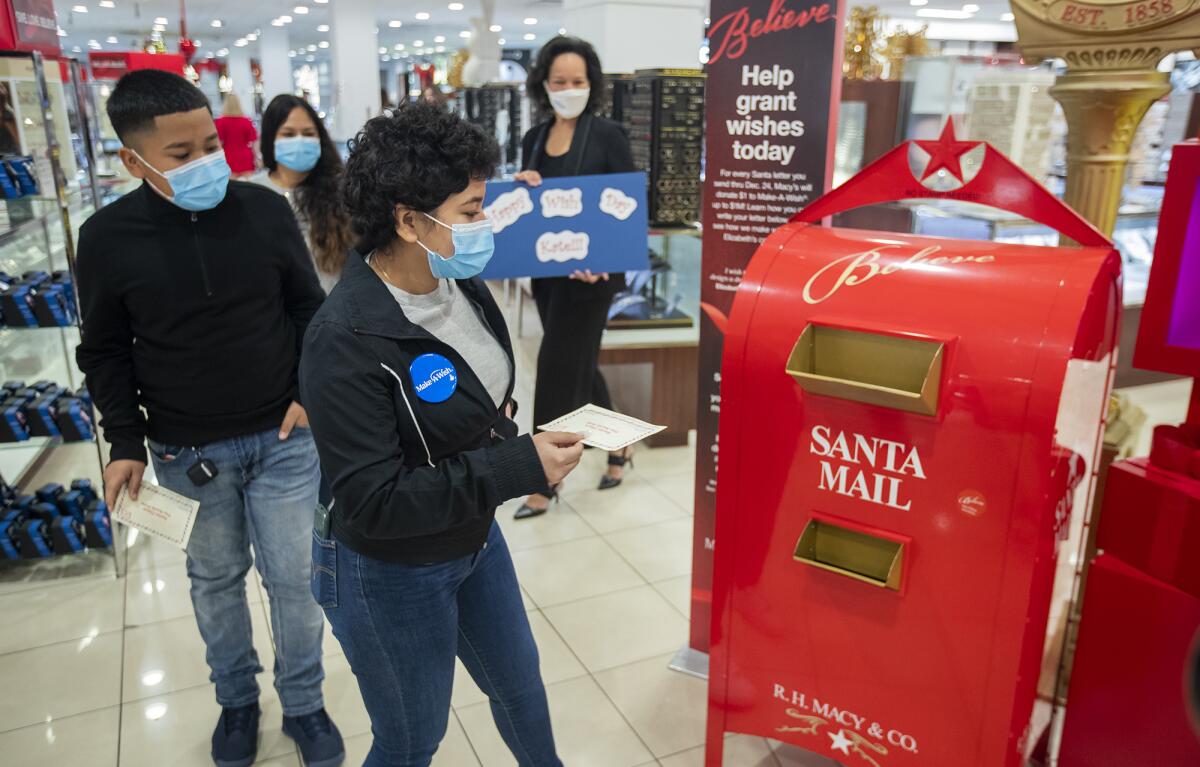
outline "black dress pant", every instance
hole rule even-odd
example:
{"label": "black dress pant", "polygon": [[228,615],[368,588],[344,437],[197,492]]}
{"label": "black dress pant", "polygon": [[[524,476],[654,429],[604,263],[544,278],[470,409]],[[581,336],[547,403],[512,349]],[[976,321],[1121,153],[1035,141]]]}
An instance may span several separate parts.
{"label": "black dress pant", "polygon": [[[532,280],[532,290],[544,333],[537,360],[537,375],[534,400],[534,427],[548,423],[589,403],[612,410],[612,404],[606,383],[598,368],[600,345],[612,300],[622,285],[603,281],[592,286],[565,278],[542,278]],[[624,275],[614,275],[615,279],[622,279]]]}

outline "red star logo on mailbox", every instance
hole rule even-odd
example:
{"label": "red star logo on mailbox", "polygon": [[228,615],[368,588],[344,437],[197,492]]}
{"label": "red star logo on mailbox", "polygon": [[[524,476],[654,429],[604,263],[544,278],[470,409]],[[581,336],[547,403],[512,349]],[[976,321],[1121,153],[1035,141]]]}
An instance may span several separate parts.
{"label": "red star logo on mailbox", "polygon": [[931,156],[923,176],[919,179],[923,182],[939,170],[945,168],[961,182],[964,182],[960,159],[962,155],[979,145],[982,142],[958,141],[955,136],[951,118],[948,118],[937,141],[922,140],[914,141],[918,146]]}

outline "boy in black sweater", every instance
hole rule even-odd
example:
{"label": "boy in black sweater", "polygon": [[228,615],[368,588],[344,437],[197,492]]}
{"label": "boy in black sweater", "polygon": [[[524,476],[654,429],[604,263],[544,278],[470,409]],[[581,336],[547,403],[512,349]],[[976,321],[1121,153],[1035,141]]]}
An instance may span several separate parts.
{"label": "boy in black sweater", "polygon": [[211,742],[213,759],[221,767],[251,765],[256,755],[259,717],[257,673],[262,671],[253,644],[244,579],[253,560],[259,569],[269,597],[276,653],[275,681],[284,713],[284,731],[296,740],[308,767],[336,767],[345,757],[340,735],[324,711],[321,656],[323,614],[309,592],[311,523],[318,493],[319,467],[305,411],[296,398],[299,349],[306,327],[324,297],[290,206],[284,198],[260,186],[231,181],[206,97],[181,76],[145,69],[126,75],[114,89],[106,109],[123,146],[120,159],[143,186],[93,215],[81,228],[77,271],[84,328],[76,357],[100,412],[112,456],[104,474],[105,498],[112,507],[123,487],[135,498],[146,466],[146,441],[162,486],[201,502],[186,553],[192,600],[222,712]]}

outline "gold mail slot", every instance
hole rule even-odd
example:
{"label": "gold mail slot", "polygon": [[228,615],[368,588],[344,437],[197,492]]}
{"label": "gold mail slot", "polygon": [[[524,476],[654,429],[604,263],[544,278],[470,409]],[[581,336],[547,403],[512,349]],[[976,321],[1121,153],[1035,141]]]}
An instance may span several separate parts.
{"label": "gold mail slot", "polygon": [[797,561],[879,587],[899,591],[901,587],[904,563],[905,546],[903,542],[892,540],[817,519],[810,519],[798,542],[793,556]]}
{"label": "gold mail slot", "polygon": [[787,373],[807,392],[927,415],[937,415],[945,343],[818,325],[809,323],[800,335],[787,361]]}

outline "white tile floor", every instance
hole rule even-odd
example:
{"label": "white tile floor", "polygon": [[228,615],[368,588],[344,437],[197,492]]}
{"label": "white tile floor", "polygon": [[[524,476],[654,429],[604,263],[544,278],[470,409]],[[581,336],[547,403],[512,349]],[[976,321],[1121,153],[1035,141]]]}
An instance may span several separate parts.
{"label": "white tile floor", "polygon": [[[497,515],[512,548],[539,650],[561,756],[570,767],[686,766],[703,764],[705,683],[669,670],[668,662],[686,638],[690,574],[691,504],[681,489],[690,483],[694,449],[683,447],[642,452],[653,473],[635,469],[623,487],[602,494],[590,488],[602,472],[604,456],[590,451],[558,504],[543,518],[513,522],[514,501]],[[6,765],[187,766],[209,764],[208,742],[218,711],[193,616],[182,557],[164,545],[140,536],[131,550],[128,576],[117,579],[108,557],[89,558],[91,575],[45,582],[16,579],[0,584],[0,675],[6,694],[0,696],[0,760]],[[496,732],[487,700],[459,666],[450,729],[434,764],[440,767],[486,767],[515,764]],[[360,764],[370,746],[369,723],[354,679],[334,638],[326,635],[326,704],[347,739],[348,764]],[[259,765],[299,765],[294,745],[280,731],[280,710],[269,671],[260,676],[264,712]],[[726,763],[740,767],[805,764],[789,753],[782,763],[762,739],[736,738]],[[270,669],[273,656],[265,595],[256,576],[247,582],[257,649],[263,666]]]}
{"label": "white tile floor", "polygon": [[[512,549],[541,657],[560,753],[567,767],[702,767],[706,684],[666,668],[674,652],[685,643],[689,607],[693,447],[642,451],[625,486],[602,494],[594,489],[605,457],[591,450],[567,484],[563,501],[543,517],[514,523],[511,502],[497,515]],[[188,595],[182,553],[143,537],[132,547],[128,576],[115,579],[110,556],[93,555],[33,572],[19,569],[0,572],[0,760],[5,767],[47,766],[146,767],[208,765],[209,736],[218,713]],[[449,731],[434,762],[438,767],[485,767],[514,764],[495,729],[486,699],[459,667]],[[326,633],[326,705],[347,739],[348,765],[359,765],[370,747],[369,723],[354,679],[336,641]],[[728,767],[817,767],[831,762],[757,738],[733,736],[725,749]],[[280,707],[268,672],[261,676],[263,712],[260,765],[299,767],[298,753],[280,730]],[[1138,402],[1152,405],[1151,424],[1180,419],[1187,388],[1167,383],[1136,392]],[[256,641],[264,667],[271,666],[270,626],[262,586],[254,576],[248,584]],[[521,369],[531,371],[536,338],[520,343]],[[517,398],[531,404],[530,376],[522,376]],[[59,465],[46,470],[67,476],[81,475]],[[520,411],[528,429],[531,406]]]}

